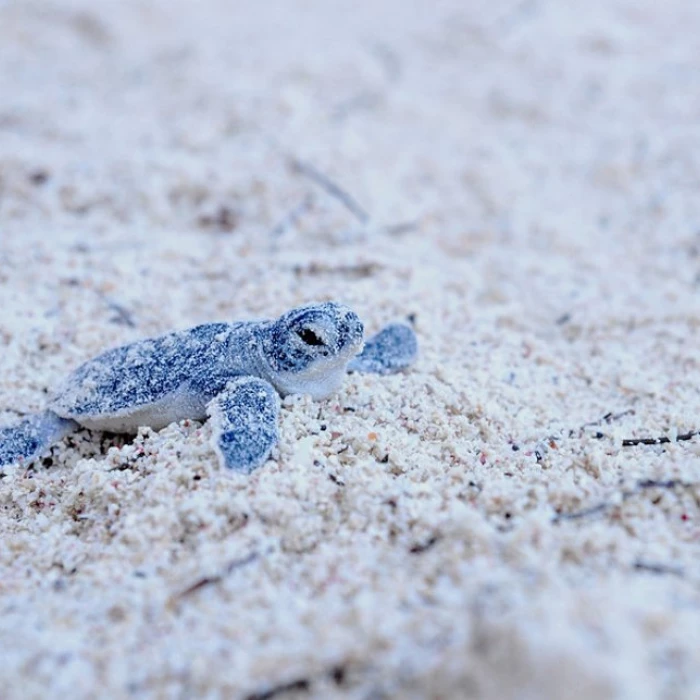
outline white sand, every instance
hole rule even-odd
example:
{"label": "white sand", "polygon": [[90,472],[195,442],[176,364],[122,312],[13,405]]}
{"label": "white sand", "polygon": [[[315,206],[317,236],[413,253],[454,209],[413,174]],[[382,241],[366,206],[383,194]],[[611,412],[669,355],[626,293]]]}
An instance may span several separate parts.
{"label": "white sand", "polygon": [[[684,0],[574,0],[401,2],[104,0],[0,1],[0,422],[42,407],[46,391],[78,363],[108,346],[204,321],[273,315],[308,300],[337,299],[353,305],[373,331],[388,320],[415,313],[423,357],[412,372],[388,378],[350,376],[341,394],[321,404],[296,396],[283,407],[281,442],[271,461],[249,478],[222,474],[209,447],[210,427],[184,423],[128,441],[83,432],[54,451],[51,465],[7,471],[0,483],[0,695],[3,700],[58,697],[251,698],[700,698],[700,438],[663,447],[622,447],[622,438],[670,435],[700,428],[700,76],[697,41],[700,5]],[[296,157],[341,184],[372,217],[367,226],[291,164]],[[556,521],[556,515],[603,505],[585,517]],[[645,479],[679,482],[643,489]],[[277,227],[298,207],[297,223]]]}

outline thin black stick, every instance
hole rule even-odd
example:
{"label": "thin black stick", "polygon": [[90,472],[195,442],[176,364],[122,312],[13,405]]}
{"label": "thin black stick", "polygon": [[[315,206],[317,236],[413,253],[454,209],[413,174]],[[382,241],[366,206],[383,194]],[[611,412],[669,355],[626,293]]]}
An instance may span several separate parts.
{"label": "thin black stick", "polygon": [[229,575],[235,570],[243,567],[255,561],[259,556],[258,552],[253,552],[246,557],[232,561],[225,568],[222,573],[208,577],[204,577],[174,596],[174,599],[180,599],[188,596],[207,586],[221,582],[225,577]]}
{"label": "thin black stick", "polygon": [[[685,433],[678,434],[675,439],[664,436],[656,438],[637,438],[623,439],[622,446],[627,447],[641,445],[648,445],[669,444],[674,442],[687,441],[700,434],[700,431],[689,431]],[[590,422],[582,425],[579,430],[582,431],[590,427],[596,427],[601,425],[610,423],[628,415],[635,415],[635,409],[630,409],[613,415],[611,411],[597,421]],[[599,439],[606,437],[603,433],[598,433],[595,437]],[[574,431],[570,431],[570,436],[573,436]]]}
{"label": "thin black stick", "polygon": [[[673,490],[677,488],[691,488],[697,485],[695,484],[673,479],[664,481],[647,479],[638,481],[633,490],[622,491],[622,499],[625,501],[638,494],[646,490],[655,488]],[[584,518],[593,515],[605,512],[616,505],[608,502],[603,502],[591,507],[569,513],[559,513],[552,518],[552,522],[556,523],[566,520],[575,520]]]}
{"label": "thin black stick", "polygon": [[[578,435],[580,437],[587,428],[602,426],[604,424],[610,424],[628,415],[635,415],[635,409],[628,409],[618,413],[609,412],[597,420],[585,423],[578,428],[568,430],[568,438],[573,438]],[[565,438],[566,436],[563,432],[558,435],[551,435],[541,442],[549,442],[554,441],[555,443]],[[602,439],[607,436],[601,432],[597,432],[593,437],[597,439]]]}
{"label": "thin black stick", "polygon": [[587,428],[600,426],[603,424],[609,424],[622,418],[628,415],[635,415],[635,409],[628,409],[618,413],[609,412],[598,420],[583,424],[579,429],[580,432]]}
{"label": "thin black stick", "polygon": [[643,490],[653,488],[673,489],[679,487],[683,487],[692,486],[692,484],[687,484],[678,480],[667,480],[663,481],[647,479],[645,480],[641,480],[637,482],[637,490],[632,492],[625,492],[625,497],[632,495],[637,492]]}
{"label": "thin black stick", "polygon": [[[622,440],[622,447],[629,447],[641,445],[652,445],[669,444],[684,441],[689,441],[700,434],[700,431],[687,431],[689,432],[679,434],[673,439],[667,436],[652,438],[631,438]],[[572,438],[578,433],[582,433],[588,428],[596,427],[611,423],[629,415],[633,415],[636,413],[634,409],[629,409],[616,414],[611,412],[606,414],[599,420],[583,424],[576,430],[569,430],[568,437]],[[597,439],[602,439],[610,436],[598,431],[592,436]],[[562,437],[553,435],[546,439],[549,441],[557,441]]]}
{"label": "thin black stick", "polygon": [[441,540],[441,536],[435,535],[429,538],[426,542],[422,543],[418,543],[412,546],[409,550],[410,553],[415,554],[420,554],[432,548],[436,544]]}
{"label": "thin black stick", "polygon": [[293,681],[275,686],[263,691],[255,692],[246,696],[244,700],[270,700],[276,696],[297,691],[309,691],[311,686],[310,679],[301,678]]}
{"label": "thin black stick", "polygon": [[682,567],[668,565],[637,560],[633,565],[635,570],[648,572],[660,575],[668,574],[677,576],[683,578],[685,573]]}
{"label": "thin black stick", "polygon": [[342,203],[344,207],[348,209],[364,226],[369,222],[370,216],[351,195],[344,190],[324,174],[311,165],[295,158],[290,158],[290,164],[293,171],[306,177],[323,189],[328,194]]}
{"label": "thin black stick", "polygon": [[565,520],[575,520],[580,519],[604,512],[609,508],[609,504],[602,503],[583,510],[570,513],[560,513],[553,517],[552,522],[556,523]]}
{"label": "thin black stick", "polygon": [[689,431],[689,432],[677,435],[675,439],[672,439],[666,436],[657,438],[641,438],[623,439],[622,444],[623,447],[642,445],[651,445],[666,444],[683,441],[690,441],[694,436],[700,435],[700,431]]}

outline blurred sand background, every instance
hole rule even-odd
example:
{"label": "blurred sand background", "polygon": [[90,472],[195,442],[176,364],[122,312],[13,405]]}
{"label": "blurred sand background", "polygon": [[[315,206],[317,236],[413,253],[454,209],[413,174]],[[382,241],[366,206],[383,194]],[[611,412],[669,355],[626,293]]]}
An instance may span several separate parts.
{"label": "blurred sand background", "polygon": [[[169,0],[0,0],[0,423],[37,409],[63,374],[108,346],[206,321],[273,316],[300,302],[333,298],[353,305],[371,332],[392,319],[414,317],[423,353],[414,370],[391,378],[350,376],[341,393],[324,403],[297,396],[284,402],[281,443],[268,464],[249,477],[222,474],[209,448],[209,426],[187,422],[129,440],[81,431],[40,464],[6,471],[0,482],[0,696],[5,700],[36,698],[547,698],[700,698],[700,439],[662,446],[623,447],[624,438],[677,435],[700,428],[700,5],[682,0],[571,0],[384,2]],[[354,199],[345,203],[318,180],[322,175]]]}

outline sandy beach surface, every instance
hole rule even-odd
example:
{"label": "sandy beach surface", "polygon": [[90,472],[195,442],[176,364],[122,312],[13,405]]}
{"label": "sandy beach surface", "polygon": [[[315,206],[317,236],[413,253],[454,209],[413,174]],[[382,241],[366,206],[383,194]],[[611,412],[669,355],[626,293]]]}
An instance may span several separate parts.
{"label": "sandy beach surface", "polygon": [[[188,421],[132,438],[81,431],[58,445],[44,461],[4,470],[0,483],[0,696],[4,700],[39,698],[301,698],[688,699],[700,697],[700,439],[687,434],[700,429],[700,4],[679,0],[517,0],[360,1],[0,0],[0,425],[41,408],[63,375],[107,347],[207,321],[272,317],[302,302],[332,299],[352,305],[372,333],[391,320],[413,318],[422,350],[412,370],[389,377],[351,375],[339,393],[320,403],[299,395],[283,401],[280,443],[267,464],[248,477],[223,473],[210,446],[211,426]],[[624,441],[665,436],[666,445],[634,445]]]}

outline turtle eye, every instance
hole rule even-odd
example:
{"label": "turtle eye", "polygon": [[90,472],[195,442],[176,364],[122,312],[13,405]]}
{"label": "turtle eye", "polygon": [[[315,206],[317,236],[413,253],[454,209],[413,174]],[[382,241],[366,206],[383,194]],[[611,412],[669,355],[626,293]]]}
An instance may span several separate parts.
{"label": "turtle eye", "polygon": [[322,339],[313,331],[307,328],[296,330],[297,334],[304,343],[311,346],[321,346],[325,345]]}

